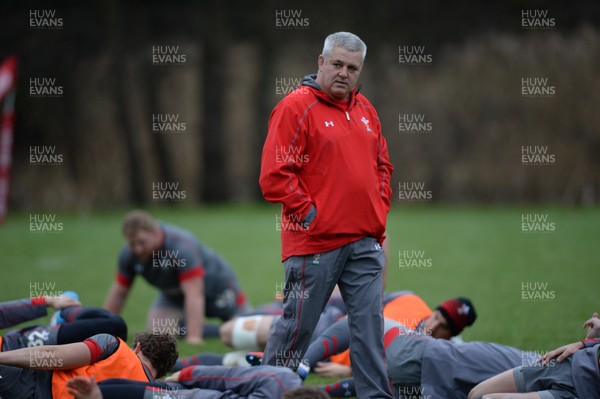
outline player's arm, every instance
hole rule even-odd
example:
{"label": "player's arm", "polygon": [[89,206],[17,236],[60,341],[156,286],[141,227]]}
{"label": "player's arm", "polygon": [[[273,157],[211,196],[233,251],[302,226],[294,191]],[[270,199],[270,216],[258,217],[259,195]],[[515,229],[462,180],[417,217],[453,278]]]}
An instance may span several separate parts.
{"label": "player's arm", "polygon": [[133,270],[132,259],[132,255],[127,248],[122,249],[119,255],[117,272],[114,280],[105,300],[104,308],[116,314],[120,314],[126,301],[131,286],[137,273]]}
{"label": "player's arm", "polygon": [[203,344],[203,334],[205,307],[204,281],[201,276],[191,277],[179,283],[184,295],[184,309],[186,321],[186,342],[194,344]]}
{"label": "player's arm", "polygon": [[47,307],[49,306],[55,309],[60,309],[69,306],[76,306],[81,304],[76,300],[66,296],[57,297],[45,296],[28,299],[22,299],[0,303],[0,328],[6,328],[47,315]]}
{"label": "player's arm", "polygon": [[73,344],[39,346],[8,351],[0,353],[0,364],[16,367],[32,369],[71,369],[91,364],[91,356],[89,347],[83,343],[71,343]]}
{"label": "player's arm", "polygon": [[554,350],[547,353],[541,357],[539,361],[543,364],[549,364],[550,361],[555,358],[559,363],[576,353],[579,350],[595,346],[595,345],[600,344],[600,338],[588,338],[581,341],[562,346]]}
{"label": "player's arm", "polygon": [[[279,104],[271,115],[269,123],[268,132],[262,151],[261,168],[259,183],[264,197],[267,201],[275,203],[282,203],[284,212],[289,215],[298,215],[302,221],[307,223],[311,221],[306,219],[312,208],[311,218],[315,218],[312,197],[302,185],[296,173],[303,168],[305,158],[309,156],[306,152],[306,131],[301,114],[288,104]],[[296,162],[290,162],[290,157]]]}
{"label": "player's arm", "polygon": [[129,286],[123,284],[117,280],[115,280],[110,288],[104,303],[104,308],[116,314],[120,314],[127,298],[129,291]]}

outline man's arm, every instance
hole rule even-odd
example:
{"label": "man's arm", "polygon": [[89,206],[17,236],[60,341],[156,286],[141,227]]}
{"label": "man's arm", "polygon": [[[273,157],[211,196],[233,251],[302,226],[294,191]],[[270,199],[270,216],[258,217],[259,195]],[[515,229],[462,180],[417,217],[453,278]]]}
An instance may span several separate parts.
{"label": "man's arm", "polygon": [[80,305],[80,302],[67,296],[57,297],[44,296],[46,297],[38,297],[30,299],[22,299],[0,303],[0,328],[6,328],[47,315],[47,307],[49,306],[55,309],[59,309],[70,306],[75,306]]}
{"label": "man's arm", "polygon": [[389,210],[392,193],[391,182],[391,177],[393,170],[393,166],[389,158],[387,143],[384,136],[382,134],[379,120],[377,117],[377,126],[379,134],[378,155],[377,159],[379,183],[380,185],[380,193],[388,209]]}
{"label": "man's arm", "polygon": [[129,287],[123,285],[117,281],[114,281],[108,293],[104,304],[104,308],[116,314],[120,314],[124,305],[129,292]]}
{"label": "man's arm", "polygon": [[71,369],[91,364],[91,356],[89,347],[83,343],[73,343],[62,345],[51,345],[26,348],[8,351],[0,353],[0,364],[16,367],[32,369]]}
{"label": "man's arm", "polygon": [[186,321],[186,342],[194,344],[203,344],[203,339],[202,337],[204,324],[205,306],[204,281],[202,277],[194,277],[181,282],[180,286],[184,294],[184,309]]}
{"label": "man's arm", "polygon": [[270,202],[284,204],[284,213],[291,215],[298,215],[300,220],[304,220],[313,206],[311,196],[302,185],[297,175],[304,165],[303,160],[307,157],[306,150],[306,134],[303,123],[302,116],[288,104],[279,104],[271,114],[267,137],[263,149],[261,163],[261,169],[259,182],[265,199]]}

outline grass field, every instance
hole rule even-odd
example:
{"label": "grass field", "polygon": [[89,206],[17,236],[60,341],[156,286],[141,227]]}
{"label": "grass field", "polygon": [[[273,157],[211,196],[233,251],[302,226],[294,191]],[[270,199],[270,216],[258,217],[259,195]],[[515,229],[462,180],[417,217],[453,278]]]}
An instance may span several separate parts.
{"label": "grass field", "polygon": [[[583,338],[581,325],[593,311],[600,310],[598,283],[600,279],[600,208],[522,207],[480,207],[458,208],[430,206],[393,208],[388,220],[390,251],[387,290],[410,289],[421,295],[432,307],[444,299],[459,295],[471,298],[479,315],[477,322],[463,334],[463,339],[493,341],[535,351],[544,351]],[[30,213],[12,213],[0,230],[0,249],[3,276],[0,301],[29,297],[31,284],[49,284],[59,291],[76,290],[86,305],[101,306],[116,269],[116,256],[124,242],[120,234],[120,221],[124,211],[84,214],[39,214],[54,215],[64,228],[60,233],[30,232]],[[257,205],[253,206],[223,206],[192,208],[158,208],[151,211],[158,218],[190,230],[208,245],[224,255],[233,266],[253,304],[270,302],[283,275],[280,259],[279,233],[275,230],[275,216],[279,211],[279,206]],[[141,279],[137,279],[123,314],[131,332],[144,329],[147,309],[156,292]],[[522,232],[522,214],[545,215],[555,226],[555,232]],[[404,259],[418,250],[428,267],[401,267],[400,258]],[[209,340],[200,350],[212,352],[225,352],[226,348],[216,340]],[[197,353],[198,349],[181,342],[180,353],[186,355]],[[324,380],[311,376],[307,383],[318,384]]]}

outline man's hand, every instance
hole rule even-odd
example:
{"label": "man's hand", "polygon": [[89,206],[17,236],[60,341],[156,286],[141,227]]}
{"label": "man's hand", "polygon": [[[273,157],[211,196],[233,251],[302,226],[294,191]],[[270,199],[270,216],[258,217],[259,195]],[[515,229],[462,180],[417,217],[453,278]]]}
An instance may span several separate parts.
{"label": "man's hand", "polygon": [[591,318],[588,320],[583,324],[583,328],[588,328],[588,333],[587,331],[586,339],[593,338],[600,338],[600,318],[598,318],[598,313],[594,312]]}
{"label": "man's hand", "polygon": [[344,365],[332,362],[328,363],[324,362],[318,362],[314,370],[320,377],[327,377],[344,378],[352,376],[352,372],[351,367]]}
{"label": "man's hand", "polygon": [[46,304],[56,310],[61,309],[72,306],[81,306],[81,303],[77,300],[68,296],[46,296],[45,298]]}
{"label": "man's hand", "polygon": [[169,376],[165,378],[164,379],[165,382],[178,382],[178,378],[179,378],[180,371],[178,371]]}
{"label": "man's hand", "polygon": [[85,377],[81,376],[77,376],[67,381],[68,393],[73,396],[77,399],[102,399],[103,397],[101,392],[93,376],[89,379]]}
{"label": "man's hand", "polygon": [[558,348],[545,354],[537,361],[546,366],[553,359],[557,356],[557,362],[561,362],[575,353],[584,347],[584,344],[581,342],[578,342],[570,344]]}
{"label": "man's hand", "polygon": [[198,336],[194,336],[186,335],[185,341],[187,342],[185,343],[196,345],[203,345],[204,343],[203,339]]}

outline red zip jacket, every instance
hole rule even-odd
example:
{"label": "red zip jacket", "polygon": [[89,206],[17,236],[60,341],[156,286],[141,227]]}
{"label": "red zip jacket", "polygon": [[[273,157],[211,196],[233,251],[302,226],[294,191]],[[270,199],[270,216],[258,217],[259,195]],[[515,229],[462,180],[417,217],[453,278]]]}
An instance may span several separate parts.
{"label": "red zip jacket", "polygon": [[349,101],[335,101],[319,88],[312,75],[304,78],[302,85],[283,99],[274,109],[270,117],[267,137],[263,148],[261,171],[259,182],[265,199],[271,202],[282,203],[282,214],[277,226],[281,229],[282,251],[282,261],[293,255],[308,255],[326,252],[367,236],[383,241],[391,194],[390,179],[393,168],[390,162],[385,138],[381,135],[381,126],[376,111],[364,96],[353,90]]}

